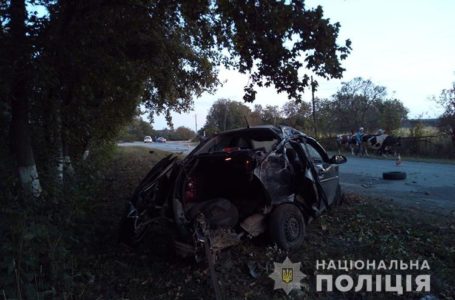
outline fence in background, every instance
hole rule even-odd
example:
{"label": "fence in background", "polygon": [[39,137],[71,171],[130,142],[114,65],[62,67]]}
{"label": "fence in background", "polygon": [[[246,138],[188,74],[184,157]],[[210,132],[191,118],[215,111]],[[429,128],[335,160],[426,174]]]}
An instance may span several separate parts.
{"label": "fence in background", "polygon": [[[401,137],[401,145],[398,150],[401,155],[421,157],[455,159],[455,146],[450,136],[448,135],[435,135],[431,136],[409,137]],[[318,139],[321,144],[329,151],[338,151],[336,143],[336,137],[327,137],[325,138]]]}

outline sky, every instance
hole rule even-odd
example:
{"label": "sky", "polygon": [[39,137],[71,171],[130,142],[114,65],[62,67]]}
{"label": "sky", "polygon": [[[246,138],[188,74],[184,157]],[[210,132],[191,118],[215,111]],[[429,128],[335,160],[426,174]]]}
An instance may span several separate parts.
{"label": "sky", "polygon": [[[340,88],[341,84],[359,76],[370,80],[374,83],[386,87],[390,95],[402,101],[409,110],[408,118],[427,117],[438,117],[443,111],[431,98],[440,94],[441,90],[451,87],[455,79],[455,0],[312,0],[306,2],[307,7],[323,6],[325,18],[330,18],[331,23],[339,22],[341,26],[338,40],[341,45],[348,37],[352,42],[352,51],[348,58],[342,62],[345,71],[341,80],[319,80],[319,87],[315,97],[329,98]],[[224,85],[214,94],[205,94],[194,100],[194,110],[186,114],[173,114],[174,127],[184,126],[195,129],[195,114],[197,117],[198,129],[204,125],[207,114],[212,104],[219,98],[227,98],[238,101],[242,101],[244,87],[249,77],[234,71],[221,68],[219,76]],[[282,106],[287,100],[287,94],[277,94],[273,88],[258,88],[254,104]],[[164,129],[167,125],[163,116],[157,116],[152,126],[156,129]],[[311,95],[308,90],[303,96],[309,103]]]}

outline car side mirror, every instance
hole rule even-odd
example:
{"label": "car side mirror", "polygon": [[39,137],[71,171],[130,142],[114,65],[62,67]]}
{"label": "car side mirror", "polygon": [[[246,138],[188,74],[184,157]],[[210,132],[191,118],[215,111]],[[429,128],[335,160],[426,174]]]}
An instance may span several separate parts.
{"label": "car side mirror", "polygon": [[330,158],[330,163],[335,164],[342,164],[347,162],[347,158],[345,156],[341,155],[335,155]]}

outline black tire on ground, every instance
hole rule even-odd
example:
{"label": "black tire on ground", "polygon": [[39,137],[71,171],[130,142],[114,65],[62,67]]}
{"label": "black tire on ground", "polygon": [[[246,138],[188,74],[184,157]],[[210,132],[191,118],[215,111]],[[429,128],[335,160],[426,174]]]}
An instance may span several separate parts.
{"label": "black tire on ground", "polygon": [[287,250],[296,248],[302,245],[305,234],[305,221],[301,211],[296,205],[288,203],[277,206],[271,214],[269,221],[269,229],[271,240],[281,248]]}
{"label": "black tire on ground", "polygon": [[383,179],[388,180],[402,180],[406,179],[406,173],[404,172],[392,171],[394,172],[384,172],[383,175]]}

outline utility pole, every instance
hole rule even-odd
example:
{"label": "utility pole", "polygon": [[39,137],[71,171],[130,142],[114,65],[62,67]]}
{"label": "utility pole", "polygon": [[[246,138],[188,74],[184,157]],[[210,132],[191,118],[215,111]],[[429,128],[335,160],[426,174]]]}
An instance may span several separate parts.
{"label": "utility pole", "polygon": [[313,118],[314,134],[315,139],[317,136],[317,129],[316,118],[315,101],[314,95],[315,89],[316,84],[315,83],[313,80],[313,76],[311,76],[311,83],[312,101],[312,114]]}

